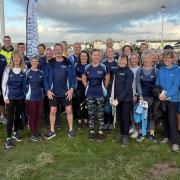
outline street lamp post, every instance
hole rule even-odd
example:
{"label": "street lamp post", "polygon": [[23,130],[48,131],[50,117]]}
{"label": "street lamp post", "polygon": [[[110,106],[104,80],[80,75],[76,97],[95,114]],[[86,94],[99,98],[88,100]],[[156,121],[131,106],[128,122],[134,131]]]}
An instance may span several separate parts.
{"label": "street lamp post", "polygon": [[166,6],[162,5],[164,6],[161,6],[161,10],[162,20],[162,26],[161,39],[161,44],[163,48],[164,46],[164,15]]}

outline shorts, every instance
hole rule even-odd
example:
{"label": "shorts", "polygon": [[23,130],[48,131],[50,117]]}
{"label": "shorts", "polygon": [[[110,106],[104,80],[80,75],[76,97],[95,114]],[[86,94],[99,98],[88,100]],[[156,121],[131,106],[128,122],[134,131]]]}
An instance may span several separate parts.
{"label": "shorts", "polygon": [[70,102],[67,98],[66,100],[66,96],[60,97],[53,96],[53,99],[48,101],[50,102],[49,103],[50,107],[56,107],[60,105],[62,107],[68,106],[72,104],[72,103],[71,99]]}

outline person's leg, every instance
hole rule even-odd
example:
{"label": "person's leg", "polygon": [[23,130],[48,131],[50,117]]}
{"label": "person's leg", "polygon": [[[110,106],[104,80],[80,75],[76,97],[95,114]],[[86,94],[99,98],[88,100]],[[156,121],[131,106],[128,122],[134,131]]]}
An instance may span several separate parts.
{"label": "person's leg", "polygon": [[50,110],[49,116],[50,122],[50,131],[54,133],[55,131],[55,125],[56,117],[57,107],[60,103],[60,98],[58,97],[53,96],[53,99],[51,100],[49,100]]}
{"label": "person's leg", "polygon": [[75,93],[76,98],[77,102],[77,104],[76,108],[73,108],[74,111],[78,111],[76,112],[77,116],[77,121],[80,126],[82,123],[82,112],[80,108],[80,106],[82,102],[81,92],[80,89],[77,89]]}
{"label": "person's leg", "polygon": [[34,101],[28,101],[26,102],[29,118],[29,125],[31,133],[31,135],[35,135],[36,131],[36,127],[35,123],[36,119],[36,102]]}
{"label": "person's leg", "polygon": [[120,131],[120,136],[123,136],[124,133],[123,128],[124,124],[123,126],[122,115],[122,105],[121,107],[122,102],[119,102],[118,106],[116,108],[117,115],[119,123]]}
{"label": "person's leg", "polygon": [[105,102],[103,96],[102,98],[98,98],[96,99],[97,103],[97,112],[99,124],[99,132],[103,132],[104,124],[104,104]]}
{"label": "person's leg", "polygon": [[40,118],[41,120],[42,115],[43,101],[36,101],[36,111],[35,115],[36,113],[35,122],[35,128],[36,136],[38,133],[40,122]]}
{"label": "person's leg", "polygon": [[24,99],[20,99],[22,100],[15,100],[15,107],[16,105],[15,116],[14,127],[14,131],[15,133],[18,132],[18,129],[22,128],[24,125],[21,118],[22,113],[24,109]]}
{"label": "person's leg", "polygon": [[169,139],[170,139],[169,133],[170,135],[169,130],[169,126],[168,115],[169,117],[168,113],[169,114],[166,106],[166,111],[164,112],[162,120],[164,131],[164,138]]}
{"label": "person's leg", "polygon": [[176,117],[177,107],[177,103],[172,102],[168,102],[168,115],[169,127],[169,131],[170,135],[169,133],[171,143],[174,144],[178,144],[178,129]]}
{"label": "person's leg", "polygon": [[177,118],[178,124],[178,129],[180,135],[180,101],[178,104]]}
{"label": "person's leg", "polygon": [[14,122],[14,115],[15,107],[14,100],[10,100],[10,103],[8,104],[6,104],[7,116],[7,138],[11,138],[12,134],[12,130]]}
{"label": "person's leg", "polygon": [[94,131],[94,127],[95,117],[96,103],[96,102],[95,98],[89,97],[87,99],[88,115],[89,131]]}
{"label": "person's leg", "polygon": [[55,124],[55,118],[57,110],[57,107],[51,106],[50,109],[50,117],[49,115],[50,123],[50,130],[53,132],[55,132],[55,128],[54,130]]}
{"label": "person's leg", "polygon": [[130,122],[130,114],[131,108],[130,110],[131,102],[122,102],[121,104],[122,108],[121,109],[122,113],[121,114],[121,119],[123,127],[122,126],[123,130],[123,136],[127,136],[127,138],[129,134]]}
{"label": "person's leg", "polygon": [[67,118],[69,128],[69,132],[71,132],[73,129],[73,116],[72,105],[67,105],[69,106],[65,106],[65,107]]}

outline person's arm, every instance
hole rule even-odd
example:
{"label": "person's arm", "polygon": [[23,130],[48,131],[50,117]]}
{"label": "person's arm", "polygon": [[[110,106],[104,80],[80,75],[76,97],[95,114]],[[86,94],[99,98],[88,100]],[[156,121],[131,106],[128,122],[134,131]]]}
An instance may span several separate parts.
{"label": "person's arm", "polygon": [[82,82],[85,87],[87,87],[88,84],[87,77],[84,73],[82,76]]}
{"label": "person's arm", "polygon": [[140,73],[141,69],[140,67],[137,71],[136,78],[136,82],[135,80],[136,84],[137,92],[139,97],[142,97],[142,91],[140,79]]}
{"label": "person's arm", "polygon": [[7,86],[9,75],[9,67],[6,67],[3,74],[2,83],[2,90],[4,101],[5,103],[9,103],[8,94],[8,90],[9,92],[8,88],[8,84]]}
{"label": "person's arm", "polygon": [[76,80],[81,81],[82,81],[82,78],[76,76]]}
{"label": "person's arm", "polygon": [[106,74],[105,76],[104,83],[105,87],[107,88],[110,82],[110,74]]}

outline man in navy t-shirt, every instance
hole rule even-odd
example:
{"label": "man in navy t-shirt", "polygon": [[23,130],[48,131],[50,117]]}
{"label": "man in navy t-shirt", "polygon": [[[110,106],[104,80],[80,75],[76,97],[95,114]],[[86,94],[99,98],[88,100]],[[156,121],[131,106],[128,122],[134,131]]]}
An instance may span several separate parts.
{"label": "man in navy t-shirt", "polygon": [[45,75],[44,82],[45,90],[49,99],[50,107],[50,130],[45,136],[46,139],[50,139],[56,135],[54,128],[55,124],[55,117],[58,105],[63,106],[65,106],[65,109],[67,114],[67,118],[69,126],[69,130],[68,135],[70,137],[74,137],[75,135],[74,131],[73,130],[73,120],[72,107],[71,103],[73,91],[75,86],[75,71],[74,67],[70,61],[66,57],[62,56],[63,52],[63,48],[61,44],[56,44],[54,47],[54,52],[55,58],[53,59],[49,62],[45,71]]}

